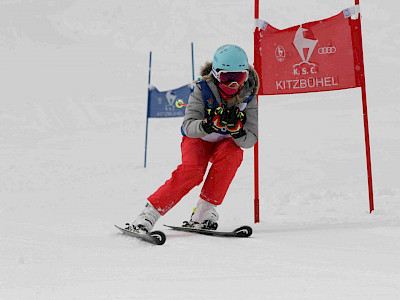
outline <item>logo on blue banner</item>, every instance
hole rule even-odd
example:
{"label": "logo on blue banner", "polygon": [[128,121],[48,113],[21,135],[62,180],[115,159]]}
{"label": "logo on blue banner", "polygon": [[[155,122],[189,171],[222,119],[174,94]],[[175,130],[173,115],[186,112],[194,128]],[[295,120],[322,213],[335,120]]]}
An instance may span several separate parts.
{"label": "logo on blue banner", "polygon": [[148,118],[156,118],[179,117],[183,117],[185,114],[186,105],[188,102],[189,97],[192,91],[191,85],[189,84],[173,90],[165,91],[160,92],[156,87],[151,87],[149,91]]}

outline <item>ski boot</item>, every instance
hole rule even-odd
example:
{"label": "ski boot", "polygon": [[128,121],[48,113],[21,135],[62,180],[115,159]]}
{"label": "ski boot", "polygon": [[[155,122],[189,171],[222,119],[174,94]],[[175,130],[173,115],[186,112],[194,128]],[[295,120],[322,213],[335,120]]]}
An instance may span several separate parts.
{"label": "ski boot", "polygon": [[216,230],[218,227],[218,222],[219,216],[215,208],[217,206],[202,199],[200,199],[197,204],[197,208],[194,208],[191,216],[190,221],[184,221],[182,226],[185,227],[195,228],[197,229]]}
{"label": "ski boot", "polygon": [[127,223],[125,229],[128,230],[140,233],[150,233],[158,219],[162,216],[161,215],[150,203],[147,203],[145,207],[135,220],[134,220],[132,224]]}

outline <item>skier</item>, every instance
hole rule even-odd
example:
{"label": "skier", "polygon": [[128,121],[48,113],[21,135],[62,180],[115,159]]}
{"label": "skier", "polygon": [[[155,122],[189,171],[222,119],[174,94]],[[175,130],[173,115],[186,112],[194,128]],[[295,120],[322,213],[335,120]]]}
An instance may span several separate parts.
{"label": "skier", "polygon": [[244,50],[236,45],[229,44],[219,47],[216,51],[212,62],[207,62],[202,68],[201,73],[202,77],[196,82],[195,88],[189,99],[181,130],[183,135],[181,146],[182,162],[172,174],[171,178],[164,183],[156,192],[149,197],[144,209],[127,229],[143,233],[150,232],[159,218],[164,215],[175,205],[193,188],[202,183],[209,162],[212,163],[203,185],[198,202],[189,222],[185,222],[184,226],[215,230],[218,226],[217,222],[219,217],[215,207],[221,204],[230,185],[243,159],[243,148],[252,148],[257,141],[258,125],[258,110],[256,96],[259,86],[258,76],[253,67],[248,65],[248,59]]}

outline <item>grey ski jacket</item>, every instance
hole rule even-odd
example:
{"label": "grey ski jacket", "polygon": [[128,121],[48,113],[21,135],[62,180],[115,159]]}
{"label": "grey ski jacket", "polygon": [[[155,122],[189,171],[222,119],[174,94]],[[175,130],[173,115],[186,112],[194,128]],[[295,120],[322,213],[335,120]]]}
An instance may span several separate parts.
{"label": "grey ski jacket", "polygon": [[[249,78],[246,82],[244,87],[240,93],[234,99],[227,101],[223,100],[220,95],[211,73],[212,64],[208,62],[203,67],[201,71],[202,78],[199,80],[206,80],[207,83],[216,99],[215,99],[219,104],[222,102],[226,103],[228,107],[237,106],[243,111],[245,112],[247,120],[243,127],[246,133],[247,134],[234,140],[237,145],[242,148],[250,148],[254,146],[257,141],[258,135],[258,108],[256,96],[259,88],[259,81],[258,76],[253,67],[249,66]],[[182,126],[182,130],[185,135],[191,138],[199,138],[211,142],[216,142],[226,138],[233,138],[229,135],[223,135],[216,133],[207,134],[204,130],[201,124],[205,117],[205,112],[206,108],[202,96],[201,88],[197,82],[194,91],[190,96]],[[253,94],[254,96],[250,102],[246,104],[243,101]]]}

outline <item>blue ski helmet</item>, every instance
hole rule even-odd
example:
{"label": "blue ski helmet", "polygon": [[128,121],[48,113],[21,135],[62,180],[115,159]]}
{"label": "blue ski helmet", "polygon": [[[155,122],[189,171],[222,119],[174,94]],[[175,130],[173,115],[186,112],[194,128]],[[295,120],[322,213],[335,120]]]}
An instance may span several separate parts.
{"label": "blue ski helmet", "polygon": [[212,67],[214,71],[224,70],[231,71],[243,71],[248,70],[248,60],[247,56],[245,52],[241,47],[231,44],[227,44],[222,46],[217,49],[215,53],[213,58]]}

